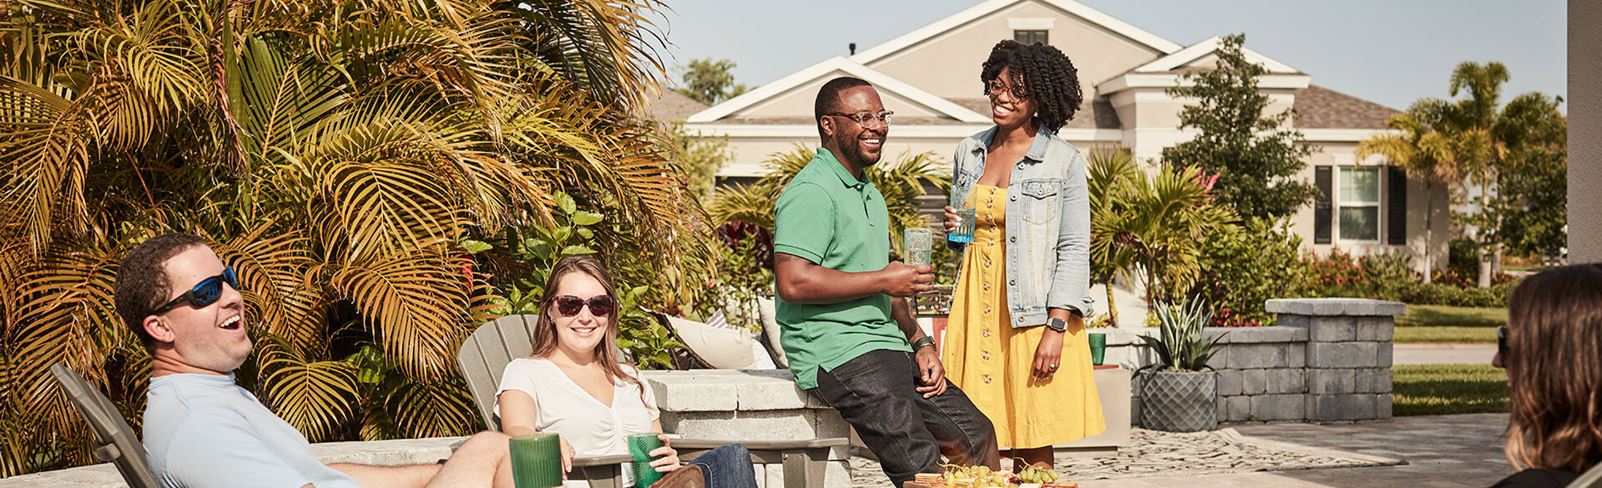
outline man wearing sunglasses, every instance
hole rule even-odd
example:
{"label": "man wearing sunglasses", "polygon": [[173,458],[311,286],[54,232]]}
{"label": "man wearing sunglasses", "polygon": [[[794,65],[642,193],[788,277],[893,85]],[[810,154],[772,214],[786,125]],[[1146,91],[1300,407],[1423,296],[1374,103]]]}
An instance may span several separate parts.
{"label": "man wearing sunglasses", "polygon": [[117,312],[142,341],[152,357],[152,376],[144,419],[144,441],[151,470],[162,487],[310,487],[327,488],[433,486],[513,486],[507,457],[508,437],[499,433],[479,433],[463,443],[445,463],[407,466],[375,466],[340,463],[325,465],[314,456],[307,438],[260,403],[251,393],[235,384],[234,372],[252,352],[238,276],[199,237],[187,234],[167,234],[147,240],[128,253],[118,273],[114,291]]}
{"label": "man wearing sunglasses", "polygon": [[890,260],[889,219],[883,196],[864,175],[865,169],[879,161],[892,117],[873,87],[861,79],[843,77],[826,82],[816,97],[815,110],[822,146],[813,160],[790,181],[775,207],[775,266],[778,294],[776,316],[789,365],[799,386],[837,410],[881,461],[881,467],[896,487],[922,473],[939,473],[942,454],[955,464],[999,466],[993,425],[960,389],[947,381],[932,339],[923,334],[902,298],[931,290],[932,271],[929,265],[910,265]]}

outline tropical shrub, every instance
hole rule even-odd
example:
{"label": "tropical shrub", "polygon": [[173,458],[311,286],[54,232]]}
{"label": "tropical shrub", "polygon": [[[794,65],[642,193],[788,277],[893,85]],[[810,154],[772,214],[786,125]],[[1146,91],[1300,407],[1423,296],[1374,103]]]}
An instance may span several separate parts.
{"label": "tropical shrub", "polygon": [[1165,164],[1159,165],[1154,174],[1138,169],[1124,149],[1110,149],[1106,158],[1093,152],[1089,167],[1092,219],[1091,257],[1093,281],[1103,281],[1115,275],[1126,276],[1136,272],[1146,285],[1148,302],[1169,301],[1185,296],[1199,278],[1203,243],[1206,238],[1237,221],[1232,210],[1215,202],[1210,193],[1214,179],[1195,167],[1181,168]]}
{"label": "tropical shrub", "polygon": [[1301,296],[1307,282],[1306,267],[1301,264],[1299,252],[1301,239],[1287,228],[1262,219],[1252,219],[1241,226],[1227,226],[1208,236],[1202,241],[1201,278],[1194,290],[1197,295],[1216,309],[1212,326],[1244,326],[1273,325],[1274,316],[1266,312],[1265,303],[1268,299]]}
{"label": "tropical shrub", "polygon": [[[690,225],[702,213],[655,145],[658,127],[633,121],[632,110],[657,79],[650,11],[656,2],[341,1],[238,2],[24,0],[0,3],[0,114],[0,280],[0,316],[0,476],[91,462],[85,426],[45,370],[63,362],[103,389],[138,427],[150,365],[141,344],[112,312],[111,288],[123,252],[152,235],[175,231],[199,233],[240,276],[256,352],[239,372],[240,382],[313,441],[461,435],[481,426],[452,360],[465,333],[495,314],[498,291],[462,242],[490,241],[529,225],[555,225],[558,190],[609,216],[610,227],[596,233],[600,253],[630,254],[657,269],[677,269],[700,249]],[[674,291],[693,278],[624,263],[621,282]]]}
{"label": "tropical shrub", "polygon": [[1403,251],[1372,254],[1356,257],[1338,248],[1331,250],[1326,256],[1306,255],[1305,261],[1310,277],[1308,295],[1318,297],[1351,297],[1390,300],[1402,300],[1407,291],[1420,282],[1420,277],[1411,267],[1411,258]]}
{"label": "tropical shrub", "polygon": [[[916,226],[929,226],[928,220],[920,214],[918,198],[931,191],[948,192],[951,184],[948,166],[929,152],[909,156],[904,155],[893,162],[881,162],[866,169],[864,175],[884,196],[890,219],[889,237],[895,250],[900,250],[903,229]],[[765,175],[753,183],[718,188],[707,208],[711,221],[720,224],[731,221],[743,221],[756,224],[771,231],[773,227],[773,212],[780,194],[792,178],[815,157],[815,150],[798,144],[789,151],[771,154],[764,163]]]}
{"label": "tropical shrub", "polygon": [[[565,193],[557,192],[553,196],[559,206],[552,225],[533,225],[510,230],[499,241],[499,246],[482,241],[468,240],[463,246],[487,264],[493,263],[505,272],[491,274],[490,281],[504,296],[491,315],[537,314],[549,273],[559,259],[566,256],[602,254],[596,248],[604,248],[595,229],[603,227],[605,218],[602,214],[578,209],[576,201]],[[618,345],[643,369],[671,368],[670,348],[682,346],[644,309],[650,285],[616,271],[629,269],[633,259],[625,253],[598,256],[614,274],[614,286],[619,296]]]}
{"label": "tropical shrub", "polygon": [[1482,307],[1505,308],[1512,292],[1518,283],[1512,282],[1495,285],[1489,288],[1480,288],[1473,286],[1460,286],[1438,282],[1430,284],[1416,284],[1405,291],[1400,300],[1411,304],[1432,305],[1442,305],[1466,307]]}

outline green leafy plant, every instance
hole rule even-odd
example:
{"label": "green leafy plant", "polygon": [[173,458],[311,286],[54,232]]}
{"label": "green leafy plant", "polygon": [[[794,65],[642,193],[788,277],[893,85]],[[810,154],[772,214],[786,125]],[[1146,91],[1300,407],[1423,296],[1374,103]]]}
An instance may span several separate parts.
{"label": "green leafy plant", "polygon": [[1194,299],[1187,302],[1157,302],[1154,306],[1153,314],[1158,321],[1159,337],[1140,336],[1146,346],[1152,349],[1157,356],[1157,362],[1146,367],[1159,370],[1188,371],[1199,371],[1212,369],[1207,363],[1217,350],[1217,343],[1227,334],[1221,334],[1210,340],[1204,338],[1203,331],[1212,321],[1213,314],[1203,299]]}
{"label": "green leafy plant", "polygon": [[1214,326],[1247,326],[1272,325],[1275,316],[1266,312],[1265,303],[1267,299],[1298,296],[1306,286],[1307,267],[1301,263],[1299,249],[1302,240],[1286,227],[1264,219],[1251,219],[1242,226],[1229,226],[1211,234],[1202,242],[1201,276],[1194,290],[1197,295],[1215,307]]}
{"label": "green leafy plant", "polygon": [[[577,202],[566,193],[556,192],[552,194],[559,211],[553,217],[553,224],[546,226],[530,226],[509,231],[504,246],[510,251],[501,256],[485,256],[489,260],[498,261],[508,276],[490,280],[506,297],[493,312],[495,316],[514,314],[536,314],[545,291],[544,286],[556,261],[566,256],[597,254],[597,229],[606,220],[603,214],[579,209]],[[619,347],[630,354],[638,366],[644,369],[671,368],[670,348],[681,346],[651,315],[643,305],[650,290],[649,285],[625,281],[624,274],[617,272],[615,260],[603,259],[613,271],[614,284],[619,295]],[[496,246],[480,241],[466,241],[462,246],[481,254],[492,253]]]}

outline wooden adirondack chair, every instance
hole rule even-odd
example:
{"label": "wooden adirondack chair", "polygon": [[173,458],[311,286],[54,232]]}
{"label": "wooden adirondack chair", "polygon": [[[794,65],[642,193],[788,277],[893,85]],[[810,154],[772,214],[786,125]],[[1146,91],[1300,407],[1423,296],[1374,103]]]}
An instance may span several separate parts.
{"label": "wooden adirondack chair", "polygon": [[156,488],[156,483],[148,467],[146,450],[114,404],[100,392],[69,367],[56,363],[49,370],[67,394],[70,402],[91,426],[97,441],[91,453],[100,461],[113,463],[131,488]]}
{"label": "wooden adirondack chair", "polygon": [[[510,315],[481,325],[462,345],[457,356],[457,361],[476,404],[490,428],[500,430],[499,418],[494,415],[495,396],[501,374],[512,359],[529,356],[532,352],[531,336],[537,317],[533,315]],[[690,460],[719,446],[734,443],[742,444],[751,452],[754,462],[765,464],[783,464],[785,488],[819,488],[823,485],[825,464],[830,448],[848,445],[848,439],[842,437],[796,441],[764,441],[680,439],[672,442],[683,460]],[[622,481],[621,464],[633,460],[626,455],[574,459],[574,472],[569,472],[569,479],[587,479],[593,488],[621,488]],[[658,320],[666,320],[658,314]]]}

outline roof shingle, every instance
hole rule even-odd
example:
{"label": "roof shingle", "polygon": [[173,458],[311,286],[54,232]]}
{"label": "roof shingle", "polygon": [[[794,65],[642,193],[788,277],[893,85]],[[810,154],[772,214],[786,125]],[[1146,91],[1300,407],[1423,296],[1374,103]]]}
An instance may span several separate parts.
{"label": "roof shingle", "polygon": [[1384,129],[1387,118],[1399,111],[1379,104],[1348,95],[1316,85],[1311,86],[1296,93],[1294,106],[1299,115],[1295,123],[1297,128],[1310,129],[1335,128],[1348,129]]}

